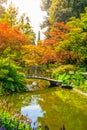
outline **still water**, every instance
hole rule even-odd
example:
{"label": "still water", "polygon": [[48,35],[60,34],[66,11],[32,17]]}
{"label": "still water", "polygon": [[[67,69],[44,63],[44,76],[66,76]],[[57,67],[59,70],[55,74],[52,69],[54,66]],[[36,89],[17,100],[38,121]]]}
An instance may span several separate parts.
{"label": "still water", "polygon": [[61,128],[64,124],[65,130],[87,130],[87,97],[79,94],[73,91],[74,90],[69,90],[58,88],[49,88],[49,89],[41,91],[23,93],[19,94],[13,94],[8,96],[2,97],[1,96],[0,100],[3,101],[5,97],[5,100],[11,105],[12,105],[15,111],[20,113],[27,117],[31,118],[32,122],[32,128],[34,122],[38,122],[42,124],[42,130],[46,124],[48,126],[50,130],[61,130]]}

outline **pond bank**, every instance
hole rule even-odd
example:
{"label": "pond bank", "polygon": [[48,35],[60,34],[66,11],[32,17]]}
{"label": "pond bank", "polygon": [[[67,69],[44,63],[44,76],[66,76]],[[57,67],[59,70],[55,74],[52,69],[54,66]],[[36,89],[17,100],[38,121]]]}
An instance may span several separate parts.
{"label": "pond bank", "polygon": [[87,96],[87,93],[84,92],[78,89],[74,88],[72,89],[82,95]]}

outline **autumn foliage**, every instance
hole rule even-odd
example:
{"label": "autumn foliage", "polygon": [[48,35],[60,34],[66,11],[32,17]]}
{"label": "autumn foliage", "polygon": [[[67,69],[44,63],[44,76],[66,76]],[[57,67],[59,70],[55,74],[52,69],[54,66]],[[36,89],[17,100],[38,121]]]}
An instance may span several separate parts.
{"label": "autumn foliage", "polygon": [[82,62],[83,59],[81,55],[83,55],[79,52],[81,52],[81,49],[78,49],[78,45],[79,47],[79,48],[84,45],[82,45],[83,39],[83,35],[81,29],[71,24],[65,24],[62,22],[60,23],[54,23],[53,26],[50,26],[50,29],[45,33],[47,37],[46,41],[45,39],[44,42],[43,46],[48,47],[46,48],[50,48],[50,51],[53,51],[55,55],[54,60],[54,62],[65,64],[75,64],[81,62]]}
{"label": "autumn foliage", "polygon": [[[74,64],[78,62],[81,62],[82,60],[80,53],[77,54],[76,51],[73,51],[75,47],[75,46],[73,47],[70,42],[72,38],[71,32],[73,31],[71,30],[76,30],[76,34],[78,30],[77,29],[75,26],[71,26],[63,23],[63,22],[60,23],[54,23],[54,25],[52,26],[50,26],[50,30],[45,32],[45,33],[47,37],[47,39],[45,39],[42,43],[39,41],[40,44],[36,46],[34,45],[28,45],[22,46],[23,59],[22,59],[25,64],[30,65],[35,65],[48,64],[53,63],[53,64],[57,63],[66,64]],[[79,31],[78,33],[80,33]],[[73,44],[74,46],[74,43]]]}
{"label": "autumn foliage", "polygon": [[1,23],[0,21],[0,51],[2,51],[6,49],[8,47],[9,47],[14,50],[19,50],[20,49],[22,45],[27,44],[29,43],[29,39],[27,39],[25,35],[21,33],[17,27],[11,28],[10,28],[8,23]]}
{"label": "autumn foliage", "polygon": [[[82,29],[79,28],[73,25],[67,24],[62,23],[64,22],[58,23],[54,23],[54,24],[49,26],[49,30],[45,32],[46,37],[48,37],[42,42],[43,41],[38,41],[41,43],[38,45],[33,45],[29,43],[31,42],[28,38],[27,39],[25,34],[21,33],[17,27],[10,28],[9,24],[0,22],[0,51],[2,52],[7,48],[9,47],[12,50],[17,52],[21,52],[21,62],[27,65],[37,65],[55,63],[68,64],[73,64],[77,63],[82,62],[83,59],[80,47],[80,44],[83,48],[83,45],[82,44],[84,39],[86,39],[86,34],[82,33]],[[79,44],[79,49],[78,47]]]}

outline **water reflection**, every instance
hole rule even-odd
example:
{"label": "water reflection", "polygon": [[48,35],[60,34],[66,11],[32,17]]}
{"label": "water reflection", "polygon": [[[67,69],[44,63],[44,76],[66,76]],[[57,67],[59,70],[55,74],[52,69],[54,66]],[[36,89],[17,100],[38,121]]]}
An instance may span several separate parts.
{"label": "water reflection", "polygon": [[33,125],[35,121],[36,123],[38,118],[39,117],[43,117],[44,112],[42,110],[40,106],[41,105],[30,105],[32,106],[28,106],[21,108],[21,114],[28,117],[28,118],[32,119],[32,121],[31,125]]}
{"label": "water reflection", "polygon": [[[50,88],[52,89],[48,89],[41,92],[39,91],[38,93],[34,92],[30,93],[26,93],[10,95],[9,96],[0,98],[0,99],[2,102],[5,98],[10,105],[10,106],[13,105],[14,110],[22,114],[27,117],[32,119],[32,127],[34,126],[34,122],[41,122],[42,128],[44,128],[44,129],[48,126],[49,129],[52,130],[64,130],[62,129],[71,130],[87,130],[87,97],[80,95],[71,90],[70,92],[69,90]],[[64,127],[63,125],[64,123]]]}
{"label": "water reflection", "polygon": [[30,106],[25,106],[21,108],[21,114],[25,116],[26,116],[26,117],[31,119],[31,127],[33,128],[34,127],[34,123],[37,122],[38,118],[39,117],[43,117],[44,112],[45,113],[42,109],[40,105],[38,104],[38,100],[42,100],[40,97],[40,95],[36,96],[37,95],[32,95],[31,97],[31,101],[29,105]]}

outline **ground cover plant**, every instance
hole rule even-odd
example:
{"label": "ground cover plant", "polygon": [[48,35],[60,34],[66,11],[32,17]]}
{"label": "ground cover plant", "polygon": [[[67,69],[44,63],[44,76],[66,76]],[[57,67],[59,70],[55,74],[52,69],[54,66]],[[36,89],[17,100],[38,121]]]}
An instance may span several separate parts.
{"label": "ground cover plant", "polygon": [[11,130],[31,130],[29,122],[25,122],[25,120],[21,119],[19,120],[17,117],[13,116],[7,112],[2,110],[0,110],[0,129]]}

